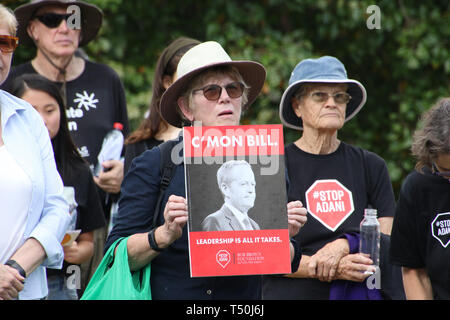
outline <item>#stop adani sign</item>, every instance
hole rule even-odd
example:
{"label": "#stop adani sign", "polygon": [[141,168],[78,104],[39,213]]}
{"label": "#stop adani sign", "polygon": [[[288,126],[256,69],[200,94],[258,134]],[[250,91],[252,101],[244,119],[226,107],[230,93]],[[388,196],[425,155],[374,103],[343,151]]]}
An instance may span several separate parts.
{"label": "#stop adani sign", "polygon": [[306,192],[306,199],[308,212],[313,216],[327,228],[334,231],[349,217],[354,210],[354,207],[352,193],[338,181],[334,179],[328,180],[317,180]]}

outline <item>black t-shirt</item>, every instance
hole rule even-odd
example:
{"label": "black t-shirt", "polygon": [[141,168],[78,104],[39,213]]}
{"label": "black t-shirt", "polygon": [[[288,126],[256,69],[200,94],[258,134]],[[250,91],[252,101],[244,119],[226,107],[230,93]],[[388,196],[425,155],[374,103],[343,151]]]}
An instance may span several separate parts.
{"label": "black t-shirt", "polygon": [[[123,124],[123,133],[125,137],[129,132],[129,127],[125,96],[124,89],[120,79],[115,71],[109,67],[105,65],[89,61],[85,61],[85,69],[79,77],[66,83],[67,91],[67,116],[69,131],[81,155],[92,167],[98,162],[97,157],[100,150],[104,137],[113,127],[114,122],[119,122]],[[10,91],[13,80],[18,76],[29,73],[37,73],[30,61],[12,68],[6,81],[0,88],[6,91]],[[62,83],[56,82],[60,87]]]}
{"label": "black t-shirt", "polygon": [[[308,210],[307,222],[295,238],[298,242],[304,255],[311,256],[325,245],[346,233],[359,232],[359,226],[364,214],[364,208],[372,207],[378,210],[378,217],[393,217],[395,209],[395,199],[387,168],[384,160],[374,153],[365,150],[358,147],[341,142],[337,150],[331,154],[323,155],[317,155],[304,152],[292,143],[286,146],[285,151],[288,191],[288,201],[300,200]],[[263,290],[264,299],[328,299],[330,284],[314,279],[297,279],[277,277],[266,277]]]}
{"label": "black t-shirt", "polygon": [[[88,165],[79,165],[77,171],[69,178],[63,179],[64,187],[67,188],[73,188],[76,202],[76,222],[74,230],[80,229],[82,234],[105,226],[106,223],[99,195],[98,194],[97,188]],[[66,269],[69,264],[65,260],[61,270],[53,269],[47,269],[47,275],[64,274],[65,276]]]}
{"label": "black t-shirt", "polygon": [[396,264],[415,269],[426,269],[431,281],[434,299],[450,299],[450,182],[443,178],[432,174],[429,169],[425,169],[423,174],[415,171],[409,174],[403,183],[398,200],[391,238],[391,260]]}

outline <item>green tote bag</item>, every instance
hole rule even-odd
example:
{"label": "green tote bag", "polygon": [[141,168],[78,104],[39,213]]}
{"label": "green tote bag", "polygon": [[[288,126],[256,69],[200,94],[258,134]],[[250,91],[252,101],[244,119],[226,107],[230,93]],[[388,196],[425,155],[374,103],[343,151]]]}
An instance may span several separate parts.
{"label": "green tote bag", "polygon": [[[145,267],[140,270],[132,273],[129,268],[128,262],[127,243],[128,237],[125,238],[121,238],[114,242],[109,248],[87,286],[80,300],[151,300],[151,290],[150,283],[151,265],[150,263]],[[114,251],[117,245],[117,250],[114,257]]]}

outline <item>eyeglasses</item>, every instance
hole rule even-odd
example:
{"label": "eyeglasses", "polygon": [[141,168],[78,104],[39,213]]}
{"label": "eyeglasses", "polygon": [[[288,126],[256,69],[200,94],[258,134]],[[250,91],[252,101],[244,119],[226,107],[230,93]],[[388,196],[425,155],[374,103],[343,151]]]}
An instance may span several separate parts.
{"label": "eyeglasses", "polygon": [[435,175],[443,177],[447,179],[450,179],[450,171],[439,171],[439,170],[436,164],[434,163],[432,163],[433,168],[433,172]]}
{"label": "eyeglasses", "polygon": [[221,95],[222,91],[224,87],[229,97],[234,99],[242,96],[245,88],[244,84],[240,82],[232,82],[223,87],[218,85],[214,84],[208,85],[202,88],[193,90],[193,94],[198,91],[203,91],[203,94],[206,99],[212,101],[217,101]]}
{"label": "eyeglasses", "polygon": [[53,28],[57,28],[61,23],[64,19],[67,23],[68,18],[73,14],[61,14],[51,13],[47,13],[45,14],[39,15],[35,17],[37,19],[47,27],[53,29]]}
{"label": "eyeglasses", "polygon": [[339,92],[334,94],[330,94],[327,92],[315,91],[317,92],[313,92],[308,95],[309,96],[316,102],[321,103],[326,102],[329,98],[330,96],[333,97],[334,101],[339,104],[344,104],[348,103],[351,99],[352,98],[348,93],[344,92]]}
{"label": "eyeglasses", "polygon": [[17,48],[19,39],[17,37],[6,35],[0,35],[0,48],[1,52],[6,53],[12,53]]}

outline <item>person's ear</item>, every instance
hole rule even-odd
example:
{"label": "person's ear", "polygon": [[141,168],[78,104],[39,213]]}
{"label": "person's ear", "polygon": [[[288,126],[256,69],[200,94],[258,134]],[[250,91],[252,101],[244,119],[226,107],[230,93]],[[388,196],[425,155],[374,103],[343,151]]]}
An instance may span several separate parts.
{"label": "person's ear", "polygon": [[229,196],[229,190],[228,186],[224,181],[220,186],[220,191],[221,189],[223,196],[224,194],[224,198],[230,197]]}
{"label": "person's ear", "polygon": [[27,32],[30,38],[35,42],[37,42],[39,40],[37,36],[36,27],[35,21],[31,20],[28,25],[27,28]]}
{"label": "person's ear", "polygon": [[293,110],[297,117],[301,118],[301,110],[300,103],[298,98],[293,97],[291,100],[291,105]]}
{"label": "person's ear", "polygon": [[182,97],[180,97],[179,99],[178,97],[177,103],[181,111],[185,117],[187,119],[192,122],[194,119],[192,110],[190,109],[187,101],[186,98]]}
{"label": "person's ear", "polygon": [[172,77],[168,75],[164,75],[162,79],[162,83],[163,87],[167,90],[172,83]]}

